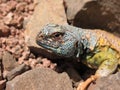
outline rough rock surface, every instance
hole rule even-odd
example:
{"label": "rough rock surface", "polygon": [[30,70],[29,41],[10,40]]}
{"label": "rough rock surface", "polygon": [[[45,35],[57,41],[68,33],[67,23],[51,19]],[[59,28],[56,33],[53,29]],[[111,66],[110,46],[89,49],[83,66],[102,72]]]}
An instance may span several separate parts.
{"label": "rough rock surface", "polygon": [[[114,32],[120,32],[120,9],[119,11],[120,5],[120,1],[118,0],[90,0],[92,1],[88,0],[88,1],[90,2],[86,2],[87,0],[76,0],[78,1],[73,3],[71,2],[75,0],[65,0],[68,8],[67,12],[67,16],[69,20],[73,20],[72,24],[75,26],[83,28],[88,28],[101,29],[108,30]],[[81,2],[81,4],[77,4],[79,3]],[[68,1],[68,5],[67,3]],[[78,10],[79,8],[79,12]]]}
{"label": "rough rock surface", "polygon": [[25,38],[28,45],[28,46],[33,47],[38,47],[35,42],[35,38],[38,33],[42,28],[45,25],[49,23],[65,24],[67,24],[67,21],[64,8],[63,4],[63,0],[46,0],[48,1],[44,0],[36,0],[34,4],[35,4],[35,9],[33,15],[25,27],[26,28],[25,33]]}
{"label": "rough rock surface", "polygon": [[119,90],[120,88],[120,72],[117,73],[112,75],[109,75],[111,76],[101,78],[96,81],[96,84],[91,84],[88,89],[89,90]]}
{"label": "rough rock surface", "polygon": [[6,80],[0,80],[0,90],[4,90],[6,84]]}
{"label": "rough rock surface", "polygon": [[66,73],[59,74],[49,69],[41,68],[37,68],[26,72],[21,75],[16,77],[11,81],[7,82],[6,89],[7,90],[18,90],[19,87],[19,90],[73,90],[71,81],[70,80]]}
{"label": "rough rock surface", "polygon": [[70,21],[74,20],[75,16],[83,7],[87,2],[94,1],[92,0],[64,0],[64,4],[65,6],[67,19]]}
{"label": "rough rock surface", "polygon": [[[49,53],[45,50],[36,44],[35,40],[36,36],[40,30],[41,30],[43,26],[49,23],[65,24],[67,24],[67,21],[64,8],[63,1],[64,0],[46,0],[48,1],[44,0],[35,0],[34,4],[35,6],[33,15],[26,25],[25,26],[26,30],[25,28],[25,40],[27,44],[30,48],[32,52],[43,55],[43,56],[51,58],[56,58],[51,54]],[[40,18],[41,17],[43,18]]]}
{"label": "rough rock surface", "polygon": [[10,70],[14,69],[17,65],[16,59],[13,57],[13,55],[6,51],[4,51],[3,54],[3,60],[2,61],[4,70],[10,71]]}
{"label": "rough rock surface", "polygon": [[12,79],[18,75],[19,75],[26,71],[30,69],[30,67],[24,64],[22,64],[18,66],[12,70],[8,73],[7,73],[6,77],[8,81],[12,80]]}
{"label": "rough rock surface", "polygon": [[0,80],[2,80],[2,70],[3,72],[2,67],[2,54],[0,52]]}
{"label": "rough rock surface", "polygon": [[28,20],[32,14],[32,13],[34,9],[33,0],[0,0],[0,90],[3,90],[4,87],[7,81],[6,80],[6,79],[10,80],[16,76],[17,75],[24,72],[24,67],[22,68],[21,69],[19,65],[24,64],[22,63],[26,64],[33,69],[37,67],[42,67],[54,69],[57,64],[55,62],[54,64],[49,60],[40,56],[35,56],[30,50],[26,44],[24,38],[24,31],[23,27],[24,23],[23,20]]}

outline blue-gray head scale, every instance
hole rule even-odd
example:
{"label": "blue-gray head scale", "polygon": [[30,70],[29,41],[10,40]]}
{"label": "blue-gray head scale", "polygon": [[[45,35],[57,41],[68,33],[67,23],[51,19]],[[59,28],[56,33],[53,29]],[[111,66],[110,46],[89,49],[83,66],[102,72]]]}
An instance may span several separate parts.
{"label": "blue-gray head scale", "polygon": [[37,44],[47,49],[48,49],[61,56],[70,57],[75,55],[77,48],[78,41],[74,33],[72,32],[74,31],[69,31],[66,27],[66,26],[59,25],[55,24],[47,24],[41,31],[37,36],[36,40]]}

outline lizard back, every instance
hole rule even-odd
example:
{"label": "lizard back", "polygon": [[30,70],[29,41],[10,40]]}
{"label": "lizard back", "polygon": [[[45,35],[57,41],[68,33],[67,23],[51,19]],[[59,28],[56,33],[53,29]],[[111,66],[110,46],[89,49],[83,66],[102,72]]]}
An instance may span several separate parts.
{"label": "lizard back", "polygon": [[109,46],[114,49],[118,52],[120,53],[120,38],[108,32],[100,30],[92,30],[89,32],[95,33],[98,38],[98,42],[97,43],[102,46],[108,45]]}

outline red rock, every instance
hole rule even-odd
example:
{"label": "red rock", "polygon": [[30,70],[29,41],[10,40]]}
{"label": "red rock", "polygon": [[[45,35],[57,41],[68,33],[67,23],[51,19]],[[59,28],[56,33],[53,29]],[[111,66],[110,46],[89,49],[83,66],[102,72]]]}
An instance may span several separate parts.
{"label": "red rock", "polygon": [[33,3],[29,5],[28,4],[28,8],[31,12],[32,11],[34,10],[34,4]]}
{"label": "red rock", "polygon": [[3,36],[4,36],[4,37],[9,35],[10,33],[9,27],[0,22],[0,37]]}
{"label": "red rock", "polygon": [[44,58],[46,59],[42,59],[43,65],[45,67],[49,67],[51,63],[48,59]]}
{"label": "red rock", "polygon": [[24,23],[22,23],[24,19],[23,16],[22,16],[18,14],[14,14],[14,16],[10,24],[16,27],[16,28],[20,27],[18,28],[22,27],[22,24]]}
{"label": "red rock", "polygon": [[3,90],[4,89],[6,84],[6,80],[1,80],[0,83],[0,90]]}
{"label": "red rock", "polygon": [[25,6],[28,4],[25,2],[21,2],[23,3],[18,3],[16,7],[16,10],[19,11],[24,11],[25,10]]}
{"label": "red rock", "polygon": [[10,1],[6,3],[9,8],[8,12],[9,11],[12,10],[16,8],[17,2],[15,1],[11,1],[13,0]]}
{"label": "red rock", "polygon": [[2,68],[2,52],[0,52],[0,79],[1,81],[3,77],[2,72],[3,71]]}
{"label": "red rock", "polygon": [[6,77],[9,72],[10,71],[4,70],[3,73],[3,78],[7,79],[6,78]]}
{"label": "red rock", "polygon": [[10,34],[13,36],[17,35],[16,34],[16,28],[14,27],[10,27],[11,31],[10,29]]}
{"label": "red rock", "polygon": [[37,63],[38,63],[36,59],[31,59],[30,57],[29,62],[29,66],[30,64],[31,68],[35,68]]}

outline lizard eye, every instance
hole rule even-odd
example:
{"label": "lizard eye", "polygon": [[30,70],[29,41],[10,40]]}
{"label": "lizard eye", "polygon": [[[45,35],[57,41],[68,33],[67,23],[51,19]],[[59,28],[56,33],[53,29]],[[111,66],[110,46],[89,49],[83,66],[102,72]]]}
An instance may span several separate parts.
{"label": "lizard eye", "polygon": [[60,36],[60,33],[58,33],[53,36],[58,37]]}
{"label": "lizard eye", "polygon": [[63,36],[63,33],[57,32],[58,33],[54,33],[52,36],[56,38]]}

